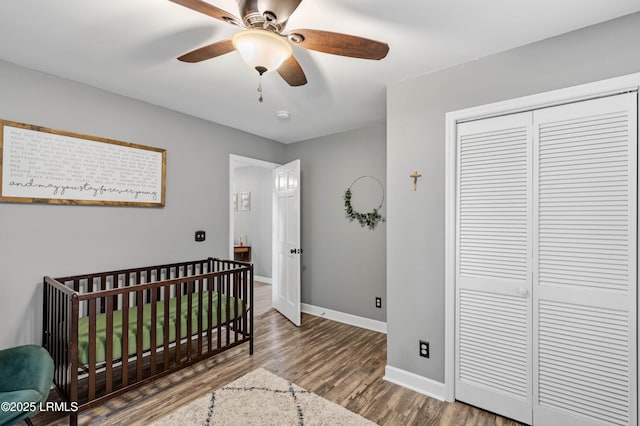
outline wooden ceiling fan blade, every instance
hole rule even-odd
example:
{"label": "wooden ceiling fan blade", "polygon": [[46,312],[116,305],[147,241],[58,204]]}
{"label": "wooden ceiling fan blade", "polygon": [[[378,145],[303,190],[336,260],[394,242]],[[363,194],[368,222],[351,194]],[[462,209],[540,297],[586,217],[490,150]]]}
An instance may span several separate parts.
{"label": "wooden ceiling fan blade", "polygon": [[[379,60],[385,58],[389,50],[388,44],[356,36],[319,30],[303,29],[291,31],[288,36],[290,40],[299,46],[308,49],[336,55],[365,59]],[[299,42],[297,38],[303,38]]]}
{"label": "wooden ceiling fan blade", "polygon": [[234,51],[235,49],[231,40],[223,40],[200,48],[185,54],[177,58],[179,60],[183,62],[196,63],[223,55],[230,52]]}
{"label": "wooden ceiling fan blade", "polygon": [[278,74],[291,86],[301,86],[306,84],[307,80],[305,74],[296,58],[292,54],[277,70]]}
{"label": "wooden ceiling fan blade", "polygon": [[204,14],[217,19],[230,23],[236,24],[241,21],[235,16],[202,0],[169,0],[175,3]]}

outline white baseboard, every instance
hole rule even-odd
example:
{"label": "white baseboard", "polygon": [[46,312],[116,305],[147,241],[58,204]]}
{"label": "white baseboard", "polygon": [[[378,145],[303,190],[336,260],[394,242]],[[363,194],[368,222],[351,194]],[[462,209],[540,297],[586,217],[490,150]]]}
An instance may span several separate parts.
{"label": "white baseboard", "polygon": [[386,365],[384,380],[396,384],[425,395],[442,401],[446,401],[446,387],[444,383],[441,383],[398,368]]}
{"label": "white baseboard", "polygon": [[387,326],[386,322],[379,321],[353,315],[316,306],[303,303],[301,305],[301,312],[329,319],[335,321],[359,327],[386,334],[387,332]]}
{"label": "white baseboard", "polygon": [[259,281],[259,282],[272,285],[272,278],[265,277],[254,275],[254,281]]}

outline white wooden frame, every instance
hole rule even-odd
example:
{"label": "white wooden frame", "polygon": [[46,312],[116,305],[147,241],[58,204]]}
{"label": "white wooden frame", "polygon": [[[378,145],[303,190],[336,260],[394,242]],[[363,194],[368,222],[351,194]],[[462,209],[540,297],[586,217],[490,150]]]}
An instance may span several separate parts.
{"label": "white wooden frame", "polygon": [[[456,185],[456,133],[457,123],[467,121],[520,112],[625,92],[640,90],[640,73],[628,75],[524,97],[446,113],[446,138],[445,207],[445,383],[446,401],[455,401],[455,275],[456,249],[455,245],[456,203],[455,189]],[[638,295],[637,306],[640,306],[640,291]],[[640,376],[636,382],[640,384]],[[636,388],[636,398],[639,393]],[[640,111],[638,119],[640,123]]]}

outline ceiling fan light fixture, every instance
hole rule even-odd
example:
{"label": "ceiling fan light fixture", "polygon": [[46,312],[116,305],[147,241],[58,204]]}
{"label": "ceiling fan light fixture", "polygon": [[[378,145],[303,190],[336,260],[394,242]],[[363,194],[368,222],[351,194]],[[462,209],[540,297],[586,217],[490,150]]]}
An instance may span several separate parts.
{"label": "ceiling fan light fixture", "polygon": [[293,52],[290,44],[287,39],[267,30],[259,29],[248,29],[239,32],[234,35],[232,39],[233,45],[247,64],[258,71],[260,74],[278,69],[283,62],[291,56]]}

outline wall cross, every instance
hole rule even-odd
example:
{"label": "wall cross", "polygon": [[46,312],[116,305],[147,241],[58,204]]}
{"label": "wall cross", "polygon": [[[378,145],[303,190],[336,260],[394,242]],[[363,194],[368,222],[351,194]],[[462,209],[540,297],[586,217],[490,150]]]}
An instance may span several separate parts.
{"label": "wall cross", "polygon": [[413,172],[409,177],[413,179],[413,190],[416,191],[417,187],[417,182],[418,178],[422,177],[422,174],[418,173],[417,170]]}

